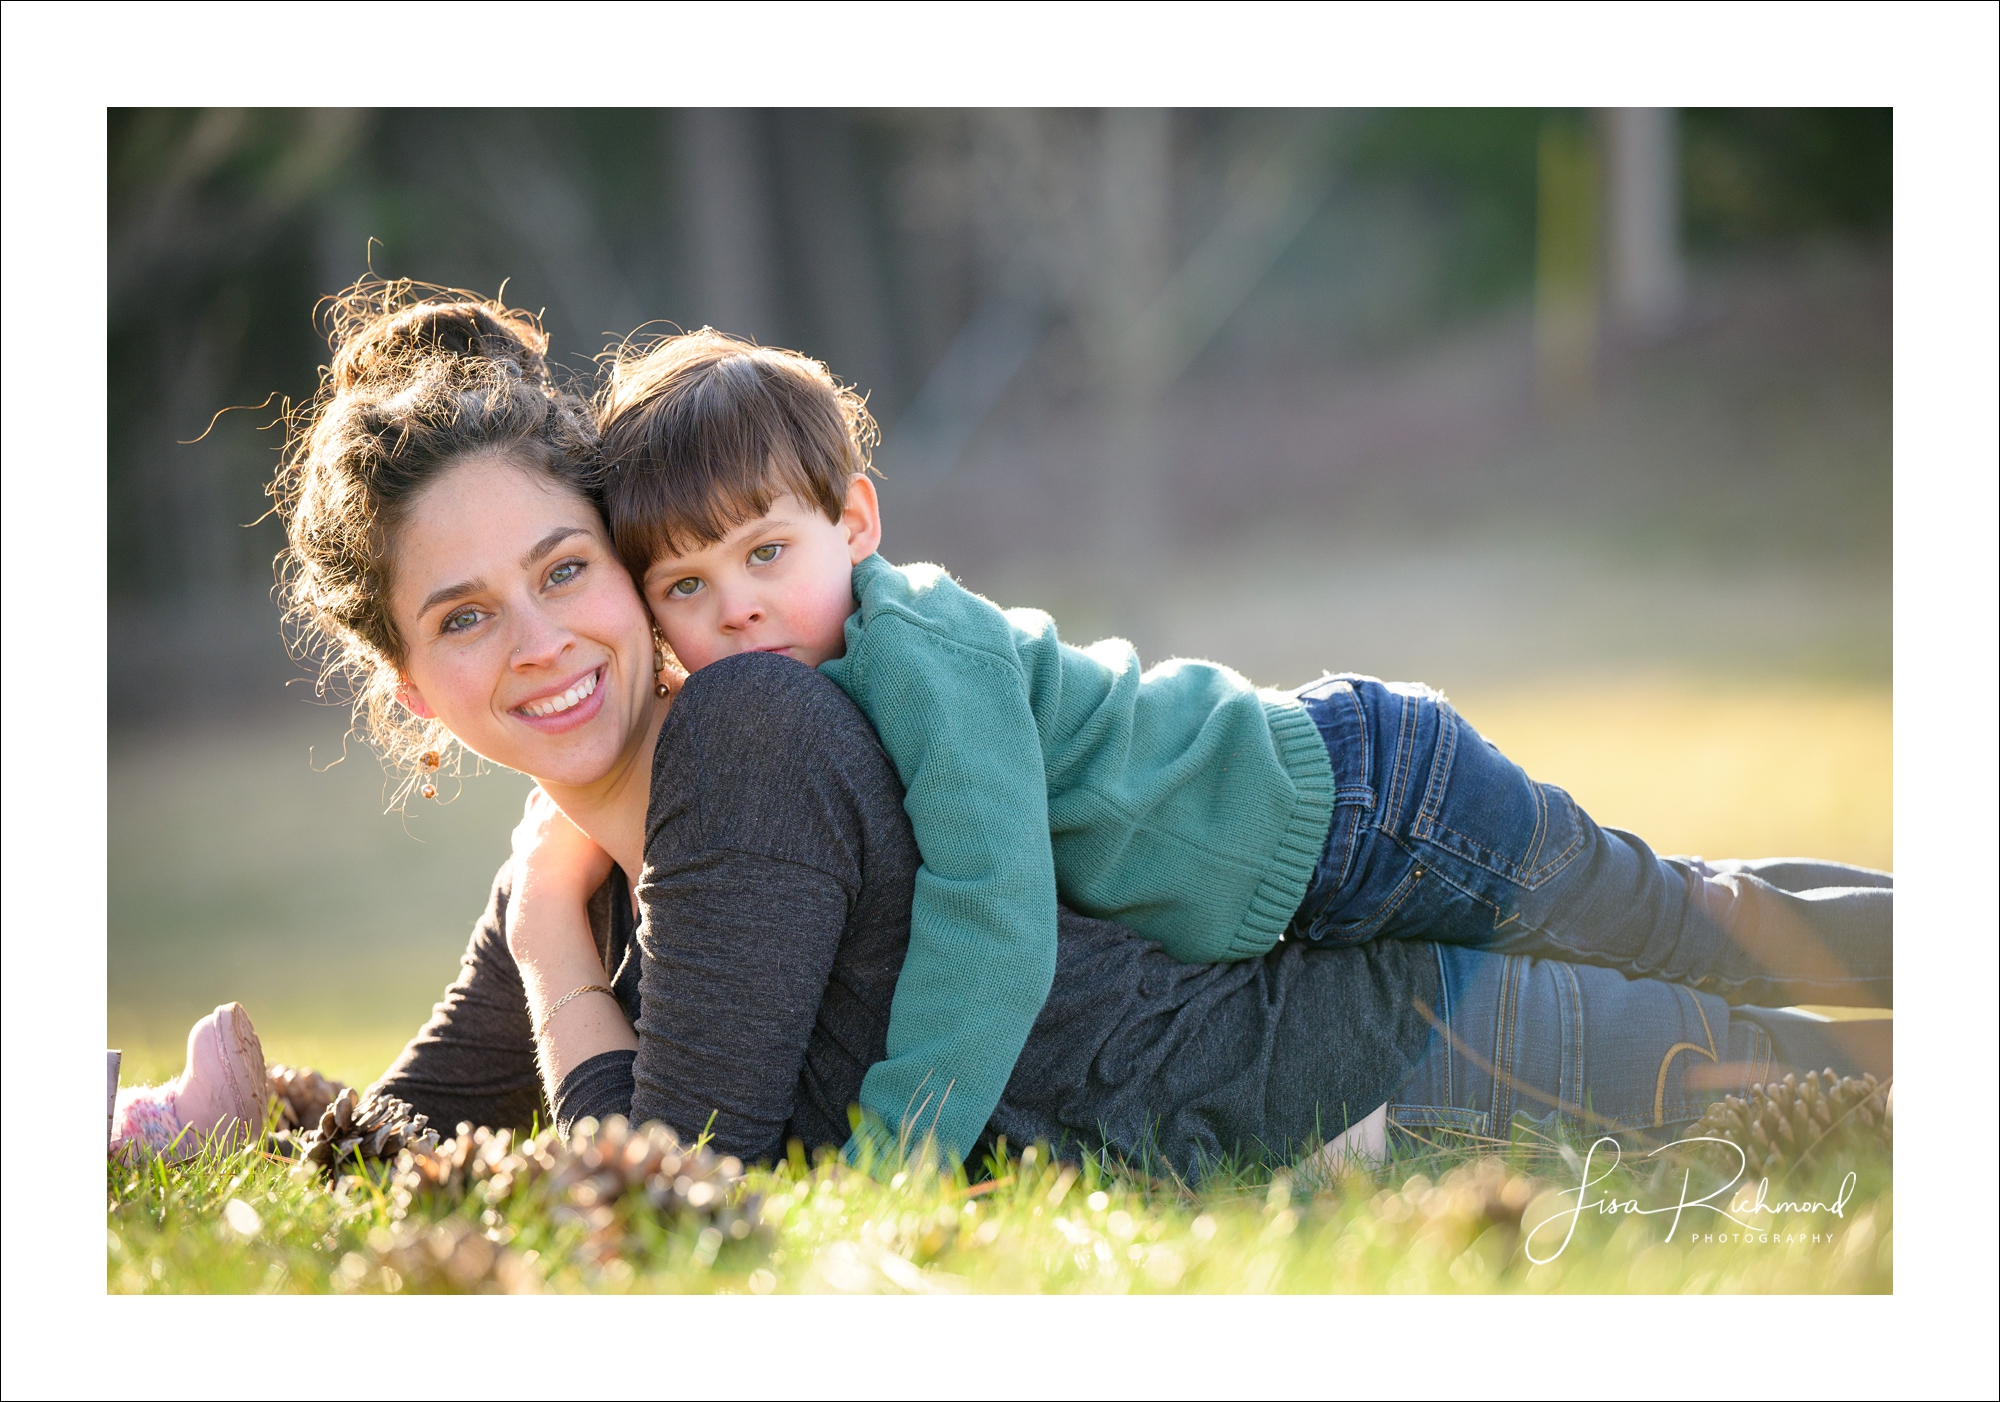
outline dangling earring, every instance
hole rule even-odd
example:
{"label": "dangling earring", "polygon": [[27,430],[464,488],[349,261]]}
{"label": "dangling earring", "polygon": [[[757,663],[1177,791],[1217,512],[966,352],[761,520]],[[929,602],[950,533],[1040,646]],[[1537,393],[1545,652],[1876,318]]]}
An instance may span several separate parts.
{"label": "dangling earring", "polygon": [[652,636],[654,647],[655,675],[656,679],[655,691],[657,697],[666,698],[670,693],[670,689],[662,678],[667,669],[669,650],[664,639],[656,626],[652,631]]}
{"label": "dangling earring", "polygon": [[420,790],[421,796],[426,799],[437,799],[438,789],[432,778],[441,766],[441,755],[436,751],[426,751],[419,757],[418,764],[424,776]]}

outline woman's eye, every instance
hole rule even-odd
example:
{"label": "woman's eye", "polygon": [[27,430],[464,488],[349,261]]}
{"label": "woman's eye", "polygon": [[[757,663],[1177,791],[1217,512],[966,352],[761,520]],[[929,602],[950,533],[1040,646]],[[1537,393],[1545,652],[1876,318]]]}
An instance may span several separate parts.
{"label": "woman's eye", "polygon": [[452,633],[465,631],[475,625],[480,617],[479,610],[467,608],[456,611],[445,618],[441,628],[441,632]]}
{"label": "woman's eye", "polygon": [[767,564],[775,560],[783,550],[782,544],[771,543],[759,546],[750,552],[751,558],[758,563]]}
{"label": "woman's eye", "polygon": [[551,571],[548,581],[549,585],[559,585],[571,581],[583,571],[584,565],[579,561],[566,561]]}
{"label": "woman's eye", "polygon": [[699,591],[702,582],[696,577],[689,577],[677,581],[669,586],[668,593],[673,596],[688,597]]}

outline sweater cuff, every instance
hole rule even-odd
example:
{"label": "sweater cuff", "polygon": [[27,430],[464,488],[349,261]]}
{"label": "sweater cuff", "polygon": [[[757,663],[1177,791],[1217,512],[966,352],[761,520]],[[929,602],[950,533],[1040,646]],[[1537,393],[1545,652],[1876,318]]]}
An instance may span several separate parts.
{"label": "sweater cuff", "polygon": [[636,1049],[625,1049],[601,1053],[571,1069],[558,1087],[553,1111],[558,1133],[567,1138],[578,1120],[591,1116],[601,1121],[613,1115],[629,1118],[635,1089],[634,1070]]}
{"label": "sweater cuff", "polygon": [[1230,960],[1259,957],[1274,946],[1295,915],[1324,852],[1332,822],[1335,787],[1327,744],[1309,712],[1296,699],[1266,694],[1263,699],[1274,747],[1294,786],[1295,801],[1260,882],[1249,901],[1235,947],[1222,957]]}
{"label": "sweater cuff", "polygon": [[840,1152],[841,1162],[884,1182],[902,1168],[902,1156],[896,1136],[880,1118],[863,1110],[854,1120],[852,1134]]}

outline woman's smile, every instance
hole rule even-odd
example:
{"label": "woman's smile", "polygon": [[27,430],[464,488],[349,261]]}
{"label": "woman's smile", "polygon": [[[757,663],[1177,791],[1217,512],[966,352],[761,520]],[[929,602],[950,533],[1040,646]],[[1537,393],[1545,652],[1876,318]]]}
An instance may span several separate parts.
{"label": "woman's smile", "polygon": [[560,805],[571,788],[589,789],[633,770],[664,712],[652,675],[653,645],[644,606],[607,540],[596,507],[588,498],[550,482],[531,465],[489,455],[459,462],[433,480],[403,514],[395,542],[401,634],[413,640],[404,661],[404,704],[434,715],[461,743],[493,763],[535,775]]}
{"label": "woman's smile", "polygon": [[602,682],[608,664],[600,664],[579,677],[510,708],[513,714],[543,733],[564,733],[587,722],[601,710],[603,702]]}

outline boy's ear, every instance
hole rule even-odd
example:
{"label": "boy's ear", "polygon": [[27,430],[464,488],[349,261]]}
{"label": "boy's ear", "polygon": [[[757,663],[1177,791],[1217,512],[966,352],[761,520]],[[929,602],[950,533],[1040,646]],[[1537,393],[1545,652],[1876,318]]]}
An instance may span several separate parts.
{"label": "boy's ear", "polygon": [[435,718],[418,689],[405,678],[399,685],[396,692],[396,700],[418,718],[428,720]]}
{"label": "boy's ear", "polygon": [[846,530],[851,564],[857,564],[877,551],[883,533],[878,495],[872,481],[864,472],[851,475],[844,502],[841,523]]}

